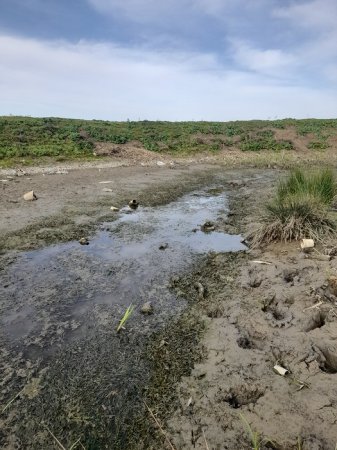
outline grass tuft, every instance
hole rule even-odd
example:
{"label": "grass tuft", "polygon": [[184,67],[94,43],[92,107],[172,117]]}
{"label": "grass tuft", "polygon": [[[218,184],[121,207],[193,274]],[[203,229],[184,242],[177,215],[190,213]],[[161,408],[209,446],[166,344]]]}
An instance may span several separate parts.
{"label": "grass tuft", "polygon": [[274,200],[266,205],[266,214],[263,224],[249,236],[252,246],[255,247],[263,243],[269,243],[275,241],[286,241],[297,240],[303,238],[312,238],[319,241],[323,235],[335,232],[335,224],[330,215],[329,210],[335,198],[337,191],[336,183],[333,172],[328,169],[322,169],[308,174],[304,170],[295,169],[286,180],[280,182]]}

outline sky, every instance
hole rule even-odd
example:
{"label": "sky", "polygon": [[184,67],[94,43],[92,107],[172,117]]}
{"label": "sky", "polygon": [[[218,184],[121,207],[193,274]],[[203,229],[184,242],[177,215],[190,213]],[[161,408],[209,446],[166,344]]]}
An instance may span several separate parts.
{"label": "sky", "polygon": [[226,121],[231,120],[301,118],[337,118],[337,0],[0,0],[0,115],[21,115],[113,120],[205,120]]}

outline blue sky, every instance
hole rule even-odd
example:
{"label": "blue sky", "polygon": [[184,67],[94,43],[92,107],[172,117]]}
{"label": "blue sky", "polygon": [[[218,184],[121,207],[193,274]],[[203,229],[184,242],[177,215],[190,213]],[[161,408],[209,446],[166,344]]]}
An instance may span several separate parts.
{"label": "blue sky", "polygon": [[293,117],[337,117],[337,0],[51,0],[0,0],[0,114],[70,117],[115,120],[218,120],[259,119]]}

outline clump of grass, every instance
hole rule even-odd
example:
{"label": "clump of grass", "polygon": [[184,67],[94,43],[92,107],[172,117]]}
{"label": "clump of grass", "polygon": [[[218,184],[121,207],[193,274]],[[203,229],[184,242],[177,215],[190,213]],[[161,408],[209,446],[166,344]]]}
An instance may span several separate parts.
{"label": "clump of grass", "polygon": [[304,170],[298,169],[291,172],[290,176],[285,180],[279,183],[274,200],[266,205],[266,210],[267,214],[264,218],[264,222],[250,237],[253,246],[257,246],[263,243],[269,243],[275,241],[287,241],[296,240],[307,237],[320,240],[323,235],[334,232],[335,228],[335,222],[330,218],[329,209],[336,195],[337,191],[335,179],[332,171],[328,169],[322,169],[308,174]]}

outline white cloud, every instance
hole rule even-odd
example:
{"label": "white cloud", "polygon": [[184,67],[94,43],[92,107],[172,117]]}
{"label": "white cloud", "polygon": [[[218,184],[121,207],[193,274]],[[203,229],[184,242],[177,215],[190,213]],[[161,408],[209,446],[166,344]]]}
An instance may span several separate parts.
{"label": "white cloud", "polygon": [[[120,120],[130,119],[177,120],[227,120],[278,117],[337,117],[337,92],[321,89],[312,89],[288,85],[286,79],[280,81],[256,74],[223,69],[212,54],[176,53],[159,53],[142,49],[128,49],[111,44],[83,42],[75,44],[33,40],[0,35],[0,114],[18,114],[44,116],[58,116]],[[278,62],[280,57],[273,55],[271,60]],[[267,60],[264,64],[270,67],[271,62]]]}
{"label": "white cloud", "polygon": [[234,60],[241,66],[253,71],[266,74],[283,77],[283,72],[286,68],[288,71],[288,77],[292,71],[293,72],[296,66],[296,60],[294,56],[285,52],[280,49],[261,49],[255,48],[245,42],[234,39],[231,41]]}
{"label": "white cloud", "polygon": [[316,30],[325,31],[329,28],[335,29],[337,18],[337,4],[336,0],[312,0],[304,2],[294,2],[287,6],[275,8],[274,15],[276,17],[287,19],[295,24],[297,27],[310,29],[315,28]]}

